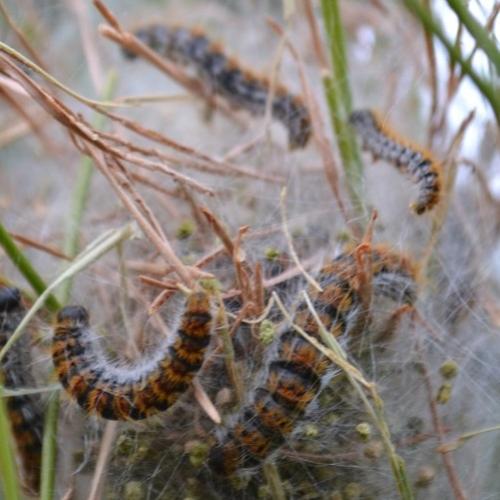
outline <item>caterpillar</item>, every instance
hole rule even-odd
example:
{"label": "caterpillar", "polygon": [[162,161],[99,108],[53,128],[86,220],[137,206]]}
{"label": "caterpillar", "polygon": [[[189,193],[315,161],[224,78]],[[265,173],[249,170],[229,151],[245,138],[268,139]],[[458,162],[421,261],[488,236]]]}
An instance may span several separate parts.
{"label": "caterpillar", "polygon": [[351,113],[349,121],[361,138],[365,149],[371,152],[375,159],[380,158],[391,163],[411,176],[419,186],[419,193],[417,199],[411,206],[416,213],[420,215],[434,207],[440,200],[441,187],[442,181],[441,165],[430,152],[412,144],[397,135],[381,118],[376,112],[369,110],[358,110]]}
{"label": "caterpillar", "polygon": [[162,346],[152,357],[143,363],[130,366],[120,366],[109,361],[89,326],[89,315],[86,309],[80,306],[67,306],[60,310],[57,316],[53,340],[52,357],[56,372],[62,385],[73,400],[88,413],[92,413],[109,420],[140,420],[167,409],[186,391],[202,364],[205,352],[210,340],[212,320],[210,301],[208,294],[202,290],[188,295],[177,333],[177,340],[171,345]]}
{"label": "caterpillar", "polygon": [[[233,106],[244,109],[256,115],[263,115],[266,110],[266,105],[270,91],[270,82],[268,78],[256,76],[250,69],[244,67],[236,60],[226,55],[220,45],[210,41],[204,33],[197,29],[190,29],[182,27],[157,25],[155,24],[138,29],[134,34],[137,38],[164,57],[168,58],[177,63],[192,66],[208,84],[211,91],[223,97]],[[285,86],[278,83],[275,87],[271,105],[272,116],[286,127],[288,131],[290,149],[302,148],[306,146],[311,134],[311,117],[302,97],[291,94]],[[135,58],[134,54],[125,49],[125,55],[129,58]]]}
{"label": "caterpillar", "polygon": [[[236,416],[235,422],[209,451],[208,466],[219,475],[228,476],[243,468],[248,469],[255,468],[281,446],[294,429],[320,391],[333,368],[331,361],[288,325],[280,334],[275,351],[267,365],[264,382],[255,389],[252,400]],[[310,287],[308,293],[325,328],[337,337],[344,337],[363,312],[362,301],[357,289],[359,272],[353,252],[345,252],[322,268],[316,278],[323,291]],[[408,259],[381,245],[373,247],[371,262],[373,292],[411,305],[416,299],[415,270]],[[307,333],[320,341],[319,326],[304,300],[297,307],[293,322]]]}
{"label": "caterpillar", "polygon": [[[34,395],[11,396],[6,399],[7,410],[15,442],[22,466],[24,481],[27,489],[36,494],[39,488],[43,427],[43,417],[41,403],[38,396]],[[16,389],[23,387],[34,387],[34,381],[29,368],[31,363],[28,343],[25,337],[21,337],[7,353],[2,362],[0,369],[3,375],[5,388]],[[15,330],[25,313],[20,294],[18,288],[0,287],[0,348],[4,346],[7,341]]]}

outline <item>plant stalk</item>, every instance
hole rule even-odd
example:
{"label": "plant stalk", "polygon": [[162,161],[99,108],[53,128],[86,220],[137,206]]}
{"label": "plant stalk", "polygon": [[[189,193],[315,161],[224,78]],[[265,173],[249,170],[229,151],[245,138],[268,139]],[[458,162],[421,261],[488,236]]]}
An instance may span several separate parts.
{"label": "plant stalk", "polygon": [[478,47],[482,49],[495,68],[497,75],[500,75],[500,52],[493,41],[490,37],[488,31],[484,29],[478,21],[472,16],[463,0],[447,0],[448,5],[455,13],[462,24],[466,27],[470,34],[475,40]]}
{"label": "plant stalk", "polygon": [[[82,155],[78,171],[76,183],[71,197],[72,202],[68,219],[63,247],[63,251],[68,257],[73,257],[78,253],[79,247],[79,238],[81,225],[88,198],[90,193],[91,181],[94,171],[93,162],[90,157]],[[107,100],[111,99],[117,84],[117,77],[115,71],[109,71],[102,95],[103,100]],[[60,300],[65,305],[69,299],[72,286],[72,280],[68,280],[61,289],[60,296]],[[101,114],[96,114],[93,123],[95,129],[100,130],[103,128],[106,117]]]}
{"label": "plant stalk", "polygon": [[339,5],[337,0],[322,0],[321,3],[324,23],[327,35],[332,71],[323,74],[323,84],[326,98],[330,113],[330,118],[337,140],[339,150],[346,178],[347,188],[355,214],[366,217],[366,210],[363,199],[363,167],[361,157],[355,136],[348,122],[352,107],[352,100],[349,82],[344,32],[341,19]]}
{"label": "plant stalk", "polygon": [[3,381],[0,379],[0,461],[1,485],[5,499],[13,500],[17,500],[21,498],[19,483],[12,439],[9,420],[3,395]]}
{"label": "plant stalk", "polygon": [[[44,292],[46,285],[29,260],[18,247],[9,233],[0,222],[0,245],[1,245],[12,262],[18,269],[38,295]],[[51,294],[47,299],[46,304],[47,308],[53,313],[60,309],[60,305],[56,298]]]}
{"label": "plant stalk", "polygon": [[[72,198],[72,204],[68,221],[64,243],[64,253],[71,257],[75,257],[79,248],[79,237],[81,225],[90,190],[92,176],[94,168],[92,160],[86,156],[82,156],[77,179]],[[44,433],[42,457],[41,484],[41,500],[51,500],[54,496],[54,490],[57,454],[57,430],[59,407],[59,394],[55,393],[49,402],[44,423]],[[113,94],[116,87],[117,80],[115,71],[109,71],[102,95],[104,101],[109,100]],[[73,280],[71,275],[63,284],[59,295],[62,304],[66,304],[70,297]],[[105,116],[101,114],[95,114],[94,124],[97,129],[104,127]]]}
{"label": "plant stalk", "polygon": [[461,68],[463,73],[468,75],[480,92],[489,103],[495,116],[496,121],[500,126],[500,93],[495,86],[478,75],[472,66],[471,61],[463,57],[460,48],[451,42],[444,33],[440,26],[427,11],[418,0],[402,0],[409,11],[414,14],[428,32],[432,33],[442,44],[447,51],[451,59],[457,61]]}

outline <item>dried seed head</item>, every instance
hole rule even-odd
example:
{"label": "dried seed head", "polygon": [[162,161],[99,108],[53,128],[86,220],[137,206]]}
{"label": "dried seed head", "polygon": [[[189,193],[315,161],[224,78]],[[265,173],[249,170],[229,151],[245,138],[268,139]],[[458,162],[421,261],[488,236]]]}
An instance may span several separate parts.
{"label": "dried seed head", "polygon": [[415,482],[416,486],[421,488],[426,487],[434,480],[436,474],[436,470],[432,466],[424,465],[418,469],[417,478]]}
{"label": "dried seed head", "polygon": [[458,365],[454,360],[450,359],[444,362],[440,367],[440,374],[446,379],[450,379],[454,378],[457,374],[458,370]]}

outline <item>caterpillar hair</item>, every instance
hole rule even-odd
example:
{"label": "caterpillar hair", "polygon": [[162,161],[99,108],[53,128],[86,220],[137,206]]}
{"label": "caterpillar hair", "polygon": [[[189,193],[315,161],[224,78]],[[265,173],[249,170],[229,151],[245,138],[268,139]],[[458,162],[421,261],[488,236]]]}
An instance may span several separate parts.
{"label": "caterpillar hair", "polygon": [[[223,97],[232,105],[258,115],[264,115],[271,86],[267,78],[257,76],[234,59],[227,56],[219,45],[212,42],[199,30],[173,26],[151,25],[139,29],[134,33],[140,40],[161,55],[178,63],[193,67],[213,92]],[[288,131],[290,149],[302,148],[307,145],[311,132],[311,121],[309,112],[301,97],[290,93],[286,87],[279,84],[275,86],[271,107],[272,116],[286,127]],[[130,52],[125,50],[125,55],[130,58],[136,57]]]}
{"label": "caterpillar hair", "polygon": [[[277,347],[266,368],[264,383],[256,388],[250,404],[246,405],[235,418],[235,425],[229,428],[222,439],[211,449],[208,461],[210,468],[219,475],[230,475],[243,468],[255,468],[281,446],[294,429],[320,391],[333,367],[331,361],[288,325],[282,332],[277,342]],[[323,267],[319,273],[317,280],[323,291],[310,287],[308,293],[325,328],[338,338],[347,334],[363,310],[357,284],[359,271],[353,253],[344,253]],[[383,246],[375,246],[372,250],[371,268],[373,291],[412,304],[416,298],[415,273],[409,260]],[[316,339],[320,340],[319,326],[304,300],[297,306],[293,322]]]}
{"label": "caterpillar hair", "polygon": [[187,298],[185,307],[177,332],[177,340],[171,345],[166,345],[157,350],[156,354],[143,363],[125,367],[109,361],[89,326],[89,316],[85,308],[78,306],[68,306],[59,311],[55,327],[52,353],[55,369],[61,383],[69,395],[88,413],[93,413],[110,420],[140,420],[167,409],[186,391],[203,362],[205,352],[210,340],[212,321],[209,295],[203,291],[191,293]]}
{"label": "caterpillar hair", "polygon": [[[43,417],[40,398],[36,395],[9,396],[6,400],[7,410],[14,438],[22,466],[24,481],[27,489],[36,494],[39,488],[43,427]],[[25,336],[20,338],[7,353],[2,362],[0,369],[3,375],[5,388],[16,389],[23,387],[34,387],[34,379],[29,369],[31,362],[28,342]],[[4,346],[18,325],[25,313],[19,290],[15,288],[0,287],[0,348]]]}
{"label": "caterpillar hair", "polygon": [[381,118],[376,112],[369,110],[357,110],[350,115],[350,122],[354,127],[361,138],[364,149],[370,151],[375,159],[380,158],[393,164],[404,171],[413,178],[419,187],[418,199],[411,205],[417,214],[421,214],[433,208],[440,200],[442,177],[440,164],[431,153],[399,137]]}

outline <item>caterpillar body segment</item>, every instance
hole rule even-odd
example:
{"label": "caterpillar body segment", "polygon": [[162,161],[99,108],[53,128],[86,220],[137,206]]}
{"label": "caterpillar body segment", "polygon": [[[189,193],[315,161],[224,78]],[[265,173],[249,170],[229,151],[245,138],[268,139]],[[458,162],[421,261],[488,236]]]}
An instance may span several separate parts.
{"label": "caterpillar body segment", "polygon": [[110,420],[141,420],[169,408],[188,388],[192,380],[201,367],[210,338],[212,326],[212,317],[209,296],[204,292],[193,292],[188,296],[175,341],[172,345],[165,345],[143,363],[124,367],[111,362],[107,359],[89,326],[89,317],[85,308],[78,306],[71,306],[63,308],[58,315],[54,333],[52,356],[57,375],[66,392],[88,413],[93,413]]}
{"label": "caterpillar body segment", "polygon": [[[155,24],[138,29],[135,34],[141,41],[162,56],[180,64],[193,67],[211,91],[221,96],[236,108],[244,109],[256,115],[264,115],[271,90],[271,84],[267,78],[259,77],[236,60],[226,55],[221,45],[210,41],[202,31],[183,27],[159,25]],[[271,115],[288,129],[289,145],[291,149],[306,147],[311,134],[311,117],[302,97],[291,94],[285,86],[278,84],[274,87],[271,105]],[[136,56],[125,50],[125,55],[131,59]]]}
{"label": "caterpillar body segment", "polygon": [[[255,388],[249,403],[236,415],[234,423],[210,451],[208,463],[212,470],[218,474],[227,476],[243,469],[254,469],[274,453],[292,433],[307,411],[310,404],[317,396],[334,367],[332,362],[296,331],[290,325],[283,330],[277,342],[276,350],[267,364],[263,383]],[[310,287],[308,293],[323,326],[334,335],[339,338],[348,334],[363,311],[362,301],[357,289],[359,271],[354,254],[349,252],[341,255],[324,266],[316,278],[323,291]],[[371,266],[373,291],[412,305],[416,297],[414,268],[407,259],[381,245],[371,248]],[[304,301],[296,308],[293,323],[321,342],[319,325]]]}
{"label": "caterpillar body segment", "polygon": [[[22,467],[22,472],[26,489],[35,495],[39,490],[39,484],[41,460],[43,428],[43,415],[41,403],[38,395],[31,395],[13,396],[6,398],[6,405],[12,432]],[[34,379],[30,370],[31,360],[28,339],[24,336],[14,343],[3,359],[0,367],[3,377],[4,386],[9,389],[16,389],[35,386]],[[15,288],[0,287],[0,349],[4,346],[22,319],[25,313],[19,290]]]}
{"label": "caterpillar body segment", "polygon": [[442,168],[440,164],[431,153],[417,146],[402,138],[386,124],[376,112],[369,110],[357,110],[350,115],[350,122],[362,140],[363,147],[371,153],[375,159],[382,159],[394,165],[414,180],[419,189],[417,200],[411,204],[414,211],[419,215],[434,208],[440,199],[442,186]]}

